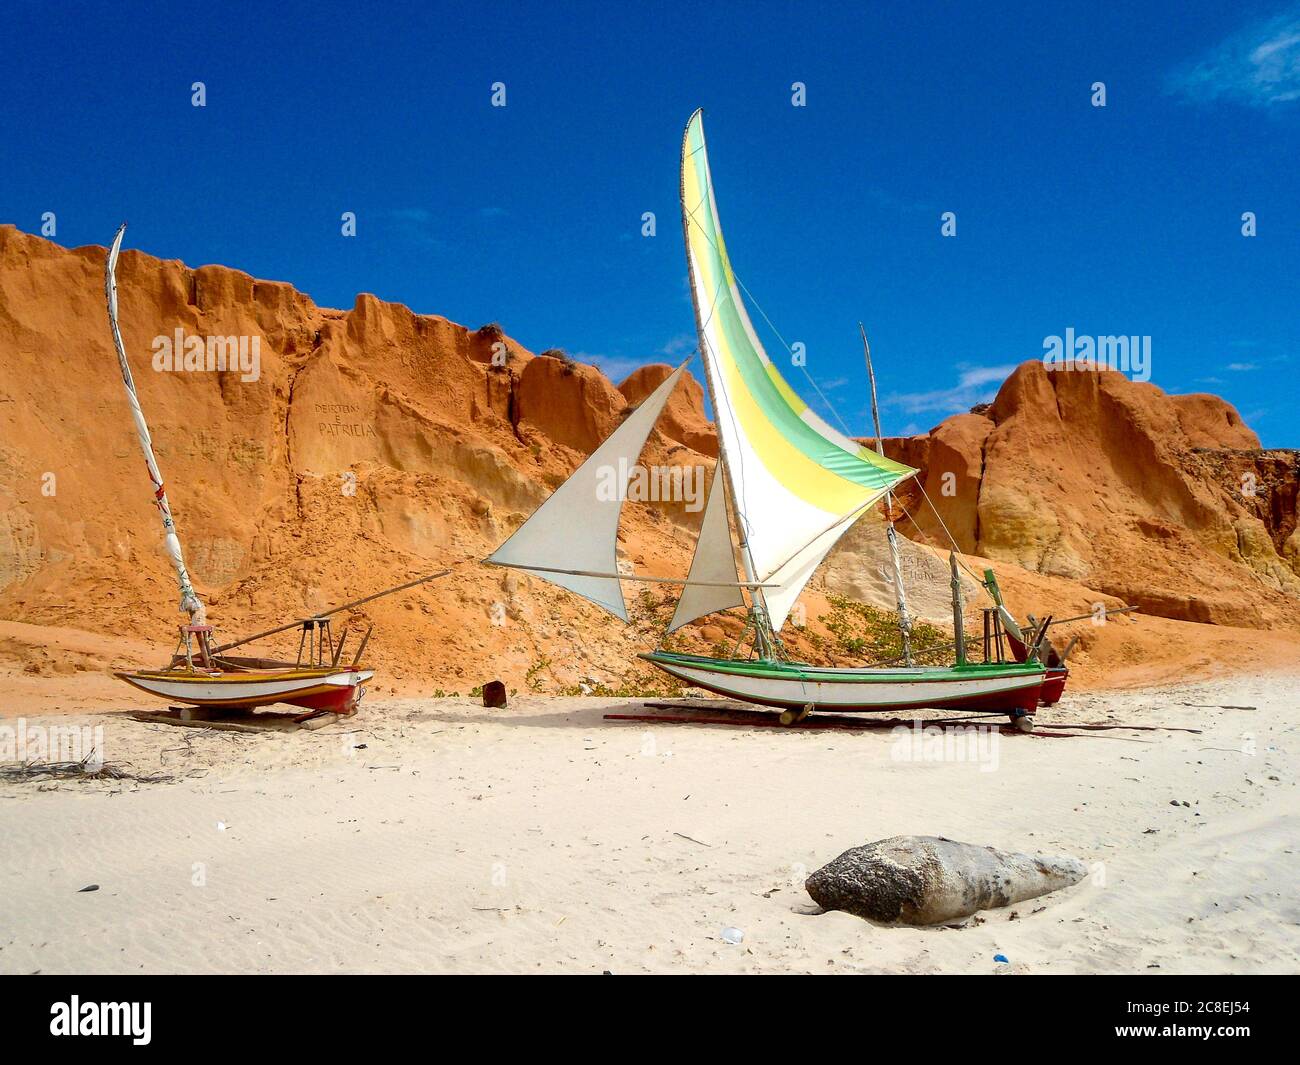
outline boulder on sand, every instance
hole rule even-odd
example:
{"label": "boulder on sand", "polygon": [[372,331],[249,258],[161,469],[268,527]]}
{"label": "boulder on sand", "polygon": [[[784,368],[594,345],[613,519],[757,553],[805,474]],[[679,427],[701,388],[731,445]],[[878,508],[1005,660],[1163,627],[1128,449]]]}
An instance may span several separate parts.
{"label": "boulder on sand", "polygon": [[1012,853],[937,837],[897,836],[850,849],[808,876],[804,888],[822,908],[840,910],[874,921],[889,924],[928,925],[964,918],[982,909],[1005,906],[1076,884],[1087,875],[1087,867],[1077,859]]}

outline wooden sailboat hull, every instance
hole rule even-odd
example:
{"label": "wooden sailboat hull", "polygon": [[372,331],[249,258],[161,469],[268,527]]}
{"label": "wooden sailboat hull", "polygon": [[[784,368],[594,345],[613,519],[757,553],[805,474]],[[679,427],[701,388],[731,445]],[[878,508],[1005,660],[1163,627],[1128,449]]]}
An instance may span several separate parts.
{"label": "wooden sailboat hull", "polygon": [[799,709],[811,705],[814,709],[857,712],[935,708],[1015,714],[1034,713],[1046,674],[1042,665],[1026,663],[995,663],[948,667],[830,669],[795,663],[726,660],[653,651],[640,657],[689,685],[748,702],[787,709]]}
{"label": "wooden sailboat hull", "polygon": [[1048,667],[1040,696],[1040,706],[1050,706],[1056,704],[1063,694],[1068,675],[1068,669],[1063,666]]}
{"label": "wooden sailboat hull", "polygon": [[354,709],[365,682],[373,676],[373,671],[361,669],[294,669],[241,672],[214,672],[179,670],[156,670],[117,672],[115,676],[137,688],[164,699],[188,705],[249,709],[281,702],[310,709],[349,713]]}

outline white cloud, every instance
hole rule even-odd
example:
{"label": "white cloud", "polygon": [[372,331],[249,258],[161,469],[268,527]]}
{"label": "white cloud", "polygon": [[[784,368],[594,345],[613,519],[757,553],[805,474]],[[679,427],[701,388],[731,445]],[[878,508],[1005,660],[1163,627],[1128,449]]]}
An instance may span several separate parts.
{"label": "white cloud", "polygon": [[647,364],[647,360],[642,358],[603,355],[581,352],[573,354],[574,359],[579,362],[589,363],[596,366],[615,384],[619,384],[636,370]]}
{"label": "white cloud", "polygon": [[1200,59],[1183,65],[1169,76],[1166,86],[1170,92],[1201,102],[1223,99],[1260,107],[1300,101],[1300,5],[1278,15],[1251,23],[1229,37]]}
{"label": "white cloud", "polygon": [[675,366],[694,355],[696,350],[696,341],[693,334],[680,333],[671,337],[654,352],[645,356],[631,356],[576,352],[572,356],[576,361],[597,366],[614,384],[619,384],[635,371],[647,365],[668,362]]}
{"label": "white cloud", "polygon": [[999,386],[1016,368],[1015,364],[987,367],[970,367],[962,370],[955,386],[945,389],[915,393],[904,393],[893,396],[886,401],[890,406],[900,406],[909,413],[935,413],[946,414],[969,410],[974,405],[993,400]]}
{"label": "white cloud", "polygon": [[696,338],[694,334],[680,333],[671,338],[658,350],[658,354],[672,361],[679,361],[694,352],[696,348]]}
{"label": "white cloud", "polygon": [[[437,248],[446,248],[448,244],[438,235],[439,231],[436,217],[430,209],[416,206],[377,210],[376,215],[382,228],[391,233],[399,234],[404,239],[412,242]],[[362,212],[361,219],[363,225],[366,220],[366,214]]]}

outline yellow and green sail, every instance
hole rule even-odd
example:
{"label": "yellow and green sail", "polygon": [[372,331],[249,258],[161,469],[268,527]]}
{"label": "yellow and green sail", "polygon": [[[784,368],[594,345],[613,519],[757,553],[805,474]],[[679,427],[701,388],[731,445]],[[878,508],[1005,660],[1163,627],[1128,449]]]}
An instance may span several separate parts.
{"label": "yellow and green sail", "polygon": [[764,591],[771,623],[778,630],[818,564],[843,532],[873,503],[916,470],[879,455],[831,428],[797,396],[764,351],[746,311],[726,252],[709,167],[700,110],[687,124],[682,147],[681,194],[686,248],[701,348],[714,404],[723,460],[731,471],[737,517],[743,523],[755,579],[776,587]]}

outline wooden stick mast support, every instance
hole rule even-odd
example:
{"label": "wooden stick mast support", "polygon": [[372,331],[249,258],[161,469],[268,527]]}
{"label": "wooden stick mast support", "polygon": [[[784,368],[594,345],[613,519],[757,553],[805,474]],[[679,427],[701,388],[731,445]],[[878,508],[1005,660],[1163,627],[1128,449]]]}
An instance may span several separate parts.
{"label": "wooden stick mast support", "polygon": [[352,668],[355,669],[359,664],[373,632],[373,623],[368,629],[360,644],[352,662]]}
{"label": "wooden stick mast support", "polygon": [[[891,559],[904,661],[908,666],[912,666],[911,635],[911,623],[908,611],[896,531],[892,517],[892,492],[886,494],[886,534]],[[862,338],[870,388],[871,407],[876,439],[876,449],[879,455],[884,456],[883,439],[878,407],[876,383],[869,345],[863,324],[859,322],[859,327]]]}
{"label": "wooden stick mast support", "polygon": [[338,666],[349,631],[346,625],[343,632],[340,636],[334,651],[331,662],[331,668],[335,668]]}
{"label": "wooden stick mast support", "polygon": [[958,666],[966,665],[966,652],[963,621],[964,609],[963,595],[958,567],[955,552],[950,552],[950,559],[952,599],[956,655],[956,662]]}
{"label": "wooden stick mast support", "polygon": [[351,609],[380,598],[402,591],[447,575],[451,572],[449,568],[367,596],[317,614],[310,619],[301,619],[225,644],[213,649],[212,653],[217,654],[275,634],[302,626],[307,621],[314,621],[347,610]]}

